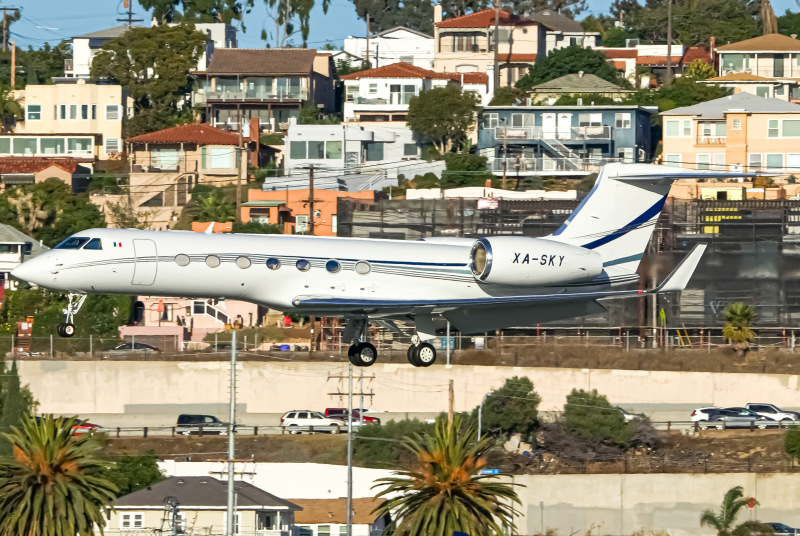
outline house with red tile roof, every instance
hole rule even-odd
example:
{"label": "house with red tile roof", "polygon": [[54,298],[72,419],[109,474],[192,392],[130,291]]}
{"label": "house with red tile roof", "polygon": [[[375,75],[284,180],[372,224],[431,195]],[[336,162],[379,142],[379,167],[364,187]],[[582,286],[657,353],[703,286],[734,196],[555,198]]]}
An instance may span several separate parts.
{"label": "house with red tile roof", "polygon": [[388,121],[395,122],[405,122],[410,100],[421,92],[434,88],[454,84],[461,86],[464,91],[474,91],[479,97],[482,104],[487,104],[488,92],[488,75],[482,72],[460,73],[441,73],[421,68],[408,63],[396,63],[389,65],[349,74],[341,77],[345,87],[344,120],[348,122]]}
{"label": "house with red tile roof", "polygon": [[494,35],[495,23],[495,9],[486,9],[459,17],[442,19],[442,6],[437,4],[434,13],[434,70],[438,72],[454,73],[481,72],[489,74],[490,84],[494,74],[494,58],[495,42],[498,46],[500,78],[500,86],[511,86],[528,72],[529,67],[535,62],[537,57],[544,57],[547,52],[546,44],[547,28],[542,22],[503,10],[499,10],[498,25],[498,35],[496,39]]}
{"label": "house with red tile roof", "polygon": [[[603,53],[609,62],[613,64],[620,74],[633,83],[638,79],[640,86],[645,88],[658,86],[666,75],[668,63],[668,48],[666,44],[633,44],[628,47],[596,47],[595,50]],[[684,69],[692,62],[699,59],[712,64],[711,51],[703,47],[685,47],[679,44],[673,44],[670,51],[672,68],[674,76],[680,76]]]}
{"label": "house with red tile roof", "polygon": [[2,157],[0,161],[0,191],[4,191],[8,188],[41,182],[51,178],[58,179],[78,191],[85,189],[91,170],[86,167],[79,165],[78,159],[72,158],[16,157]]}
{"label": "house with red tile roof", "polygon": [[800,103],[800,40],[780,34],[768,34],[762,36],[716,47],[715,52],[719,76],[705,81],[705,83],[722,87],[737,93],[742,92],[768,98],[774,98],[791,102]]}

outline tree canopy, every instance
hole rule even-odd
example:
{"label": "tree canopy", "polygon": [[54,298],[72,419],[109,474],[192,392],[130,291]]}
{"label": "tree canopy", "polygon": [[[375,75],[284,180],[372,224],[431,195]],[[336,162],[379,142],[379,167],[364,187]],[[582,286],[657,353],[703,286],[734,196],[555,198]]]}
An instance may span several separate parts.
{"label": "tree canopy", "polygon": [[139,0],[140,5],[147,10],[153,9],[153,17],[161,23],[186,22],[193,22],[206,23],[219,22],[230,23],[234,21],[242,21],[243,15],[249,12],[254,5],[254,0]]}
{"label": "tree canopy", "polygon": [[598,77],[616,84],[625,84],[625,81],[619,78],[615,68],[608,63],[606,56],[602,53],[589,48],[573,45],[573,46],[552,50],[548,56],[529,68],[529,72],[517,82],[516,86],[521,89],[529,89],[534,86],[560,77],[569,74],[577,73],[581,71],[587,74],[593,74]]}
{"label": "tree canopy", "polygon": [[478,100],[475,94],[468,92],[462,93],[459,88],[451,85],[422,92],[410,100],[407,121],[408,127],[417,135],[431,141],[441,154],[448,152],[457,144],[464,140],[469,129],[473,126],[478,108]]}
{"label": "tree canopy", "polygon": [[[542,399],[534,390],[534,385],[528,377],[515,377],[506,380],[503,386],[493,391],[487,396],[483,405],[482,416],[482,430],[493,435],[509,435],[519,432],[524,437],[528,437],[535,429],[538,417],[538,406]],[[477,418],[477,407],[473,412],[473,417]]]}
{"label": "tree canopy", "polygon": [[800,13],[794,13],[787,9],[785,13],[777,18],[778,28],[778,32],[784,35],[800,35]]}
{"label": "tree canopy", "polygon": [[632,439],[633,432],[626,422],[620,411],[612,406],[605,395],[602,395],[595,390],[589,391],[575,389],[567,396],[564,408],[564,426],[570,432],[588,442],[599,444],[603,443],[625,447],[629,445]]}
{"label": "tree canopy", "polygon": [[117,38],[109,40],[94,57],[90,71],[92,80],[110,79],[124,85],[135,102],[135,116],[127,122],[127,135],[136,135],[173,126],[178,120],[178,104],[191,89],[193,78],[189,75],[205,49],[206,37],[202,32],[195,31],[194,26],[189,24],[173,26],[157,26],[149,28],[134,28]]}

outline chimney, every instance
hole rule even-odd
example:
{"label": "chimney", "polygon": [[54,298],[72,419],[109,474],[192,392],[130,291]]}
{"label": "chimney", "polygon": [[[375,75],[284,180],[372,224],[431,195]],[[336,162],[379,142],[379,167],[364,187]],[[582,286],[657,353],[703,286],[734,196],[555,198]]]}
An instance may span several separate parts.
{"label": "chimney", "polygon": [[443,18],[443,8],[441,4],[437,4],[434,8],[434,24],[441,22]]}
{"label": "chimney", "polygon": [[580,79],[581,78],[584,76],[584,71],[580,70],[582,71],[578,71],[578,73],[577,73]]}

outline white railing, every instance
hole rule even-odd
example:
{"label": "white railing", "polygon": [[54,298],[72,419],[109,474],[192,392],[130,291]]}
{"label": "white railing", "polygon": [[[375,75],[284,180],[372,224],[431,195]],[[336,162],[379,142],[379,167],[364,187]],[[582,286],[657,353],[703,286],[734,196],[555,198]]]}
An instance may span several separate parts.
{"label": "white railing", "polygon": [[540,126],[516,127],[511,126],[507,127],[499,126],[495,128],[495,138],[499,140],[533,140],[548,139],[571,140],[611,140],[613,131],[611,126],[595,126],[573,127],[557,129],[553,128],[547,128]]}
{"label": "white railing", "polygon": [[192,315],[203,315],[211,317],[221,324],[228,324],[230,318],[228,314],[205,300],[195,300],[192,305]]}
{"label": "white railing", "polygon": [[[595,171],[607,163],[620,162],[625,160],[617,158],[528,158],[510,156],[505,160],[506,164],[506,173],[510,175],[517,173],[543,172],[556,171]],[[487,163],[487,168],[493,172],[502,172],[504,160],[501,156],[496,158],[490,158]]]}

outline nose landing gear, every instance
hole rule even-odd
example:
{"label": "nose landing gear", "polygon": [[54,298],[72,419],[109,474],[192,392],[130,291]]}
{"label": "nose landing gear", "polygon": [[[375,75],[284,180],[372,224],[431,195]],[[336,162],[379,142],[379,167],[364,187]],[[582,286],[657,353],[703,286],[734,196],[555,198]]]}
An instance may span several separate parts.
{"label": "nose landing gear", "polygon": [[68,293],[68,305],[63,311],[66,316],[66,322],[58,324],[57,328],[57,332],[59,336],[66,338],[72,337],[75,333],[74,318],[81,308],[87,296],[86,294],[80,294]]}

